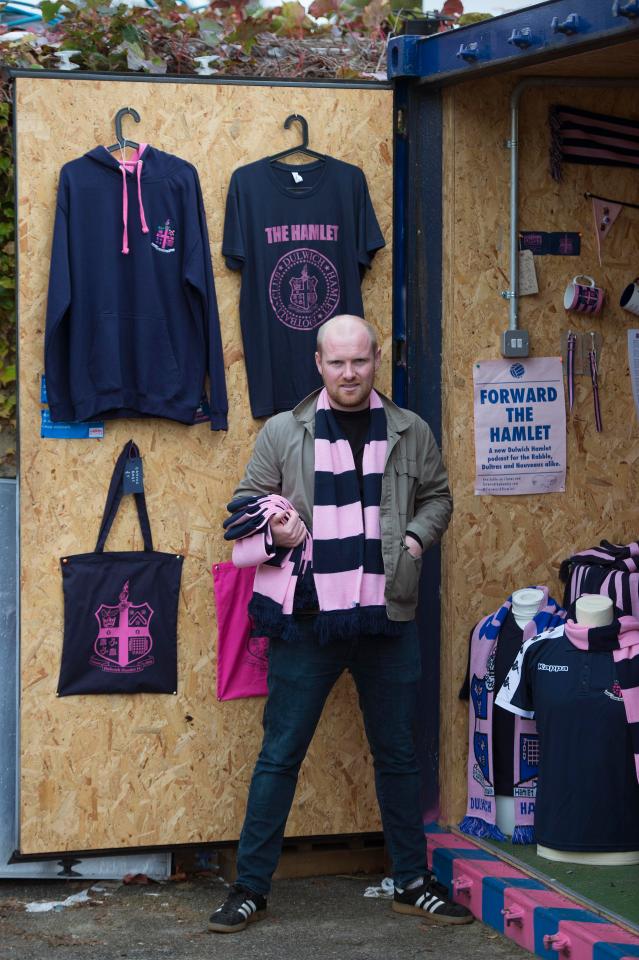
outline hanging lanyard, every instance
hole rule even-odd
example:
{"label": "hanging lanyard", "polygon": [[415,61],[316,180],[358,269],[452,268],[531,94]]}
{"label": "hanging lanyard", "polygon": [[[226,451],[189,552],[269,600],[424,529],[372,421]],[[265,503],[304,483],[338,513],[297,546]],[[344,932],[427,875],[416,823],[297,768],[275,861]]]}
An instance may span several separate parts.
{"label": "hanging lanyard", "polygon": [[588,355],[592,382],[594,408],[596,427],[597,432],[603,432],[599,392],[597,360],[595,344],[595,337],[594,332],[591,332],[591,348]]}
{"label": "hanging lanyard", "polygon": [[569,408],[572,413],[574,403],[575,389],[575,373],[574,369],[575,361],[576,334],[569,329],[567,339],[567,380],[568,386]]}

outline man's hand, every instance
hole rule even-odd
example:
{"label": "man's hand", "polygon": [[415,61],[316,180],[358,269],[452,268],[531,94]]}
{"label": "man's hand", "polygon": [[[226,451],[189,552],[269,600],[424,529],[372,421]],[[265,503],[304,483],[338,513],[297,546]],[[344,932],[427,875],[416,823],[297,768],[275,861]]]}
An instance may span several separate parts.
{"label": "man's hand", "polygon": [[409,553],[416,559],[420,559],[423,553],[423,549],[419,542],[408,532],[405,535],[404,540]]}
{"label": "man's hand", "polygon": [[305,526],[299,515],[295,510],[294,509],[276,514],[270,519],[269,524],[275,545],[279,547],[292,548],[303,542],[307,531]]}

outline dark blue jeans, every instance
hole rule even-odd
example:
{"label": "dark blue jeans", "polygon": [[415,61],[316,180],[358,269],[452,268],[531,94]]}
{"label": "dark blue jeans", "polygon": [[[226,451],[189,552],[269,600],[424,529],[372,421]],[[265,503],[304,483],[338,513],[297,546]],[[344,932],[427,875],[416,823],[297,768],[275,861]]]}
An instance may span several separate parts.
{"label": "dark blue jeans", "polygon": [[415,753],[413,728],[421,662],[415,623],[410,622],[400,637],[366,637],[320,646],[312,632],[312,622],[300,619],[303,623],[302,640],[293,644],[276,639],[269,646],[268,697],[264,712],[264,738],[251,781],[244,824],[239,842],[237,882],[260,894],[267,894],[280,855],[285,826],[295,792],[299,769],[314,733],[328,695],[345,668],[351,672],[356,685],[374,765],[376,790],[385,838],[392,860],[395,883],[401,887],[426,873],[424,836],[419,797],[419,771]]}

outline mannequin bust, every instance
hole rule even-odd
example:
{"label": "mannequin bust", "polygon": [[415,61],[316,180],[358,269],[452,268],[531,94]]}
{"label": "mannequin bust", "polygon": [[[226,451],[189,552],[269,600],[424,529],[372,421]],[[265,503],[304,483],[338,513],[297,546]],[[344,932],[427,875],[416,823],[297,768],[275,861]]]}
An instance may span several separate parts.
{"label": "mannequin bust", "polygon": [[[523,588],[512,593],[512,612],[518,626],[523,629],[535,616],[539,611],[544,596],[543,591],[535,588]],[[496,795],[495,799],[496,819],[497,826],[507,836],[512,836],[515,826],[515,802],[513,796]]]}
{"label": "mannequin bust", "polygon": [[[537,854],[547,860],[597,865],[621,865],[639,863],[639,851],[606,852],[588,851],[564,851],[537,844]],[[606,626],[614,621],[614,610],[612,600],[606,596],[586,594],[576,600],[575,609],[576,622],[581,625],[592,627]]]}

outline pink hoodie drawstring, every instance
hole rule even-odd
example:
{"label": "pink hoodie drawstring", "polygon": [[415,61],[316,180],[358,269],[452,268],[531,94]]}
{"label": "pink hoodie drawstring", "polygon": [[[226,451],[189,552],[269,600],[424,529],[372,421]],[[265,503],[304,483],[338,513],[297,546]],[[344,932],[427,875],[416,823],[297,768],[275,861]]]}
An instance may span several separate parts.
{"label": "pink hoodie drawstring", "polygon": [[123,190],[122,199],[123,236],[122,247],[122,254],[129,254],[128,239],[128,195],[126,179],[126,169],[124,163],[120,163],[120,167],[122,175]]}
{"label": "pink hoodie drawstring", "polygon": [[118,160],[122,174],[123,182],[122,209],[123,229],[122,254],[129,254],[128,237],[128,197],[127,182],[126,178],[127,174],[127,167],[132,167],[135,163],[137,170],[137,185],[139,212],[142,232],[146,234],[149,230],[146,220],[142,197],[141,179],[143,162],[141,159],[131,160]]}
{"label": "pink hoodie drawstring", "polygon": [[142,230],[145,234],[149,232],[145,217],[145,213],[143,205],[141,187],[141,178],[143,162],[141,159],[137,161],[137,174],[138,196],[140,218]]}

